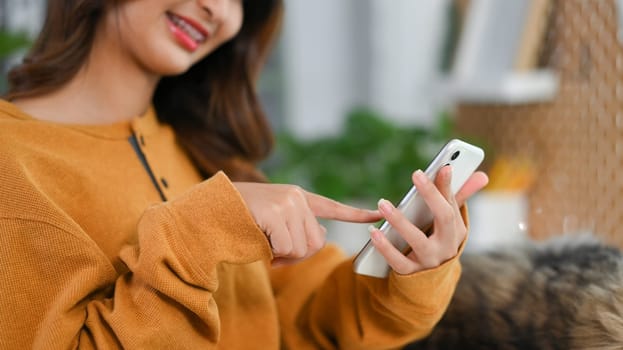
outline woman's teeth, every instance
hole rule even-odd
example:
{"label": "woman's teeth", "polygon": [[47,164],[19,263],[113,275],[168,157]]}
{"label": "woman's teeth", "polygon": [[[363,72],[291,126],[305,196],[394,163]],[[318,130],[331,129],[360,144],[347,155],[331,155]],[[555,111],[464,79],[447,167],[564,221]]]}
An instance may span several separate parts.
{"label": "woman's teeth", "polygon": [[191,37],[195,42],[200,43],[204,42],[206,40],[206,36],[200,32],[194,27],[183,19],[172,14],[168,16],[173,23]]}

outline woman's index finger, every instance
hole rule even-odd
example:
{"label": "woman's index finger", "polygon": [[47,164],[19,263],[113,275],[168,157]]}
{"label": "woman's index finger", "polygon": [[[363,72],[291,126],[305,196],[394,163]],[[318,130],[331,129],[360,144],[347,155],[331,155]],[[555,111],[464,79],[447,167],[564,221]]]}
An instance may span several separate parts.
{"label": "woman's index finger", "polygon": [[315,193],[307,192],[305,194],[310,208],[316,217],[333,220],[352,222],[359,222],[363,223],[379,221],[382,217],[382,214],[377,210],[371,210],[354,207],[323,196]]}

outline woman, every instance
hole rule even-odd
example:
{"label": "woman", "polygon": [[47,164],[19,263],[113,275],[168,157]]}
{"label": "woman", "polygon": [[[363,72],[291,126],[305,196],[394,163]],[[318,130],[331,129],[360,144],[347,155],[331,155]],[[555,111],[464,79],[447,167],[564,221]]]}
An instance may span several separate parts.
{"label": "woman", "polygon": [[[379,348],[395,347],[427,334],[446,308],[461,270],[457,258],[467,231],[459,203],[486,184],[486,176],[479,173],[472,178],[456,198],[448,194],[449,167],[440,173],[435,185],[415,174],[413,179],[437,218],[430,238],[408,223],[388,201],[380,201],[378,212],[349,207],[290,185],[267,184],[254,166],[271,151],[271,135],[254,91],[254,82],[280,20],[281,0],[51,0],[42,33],[22,65],[10,72],[10,89],[5,101],[0,101],[0,277],[4,292],[0,300],[0,348],[220,348],[224,349]],[[395,250],[375,229],[372,239],[394,270],[387,280],[353,275],[352,261],[324,241],[325,231],[316,217],[369,223],[385,217],[413,244],[408,257]]]}

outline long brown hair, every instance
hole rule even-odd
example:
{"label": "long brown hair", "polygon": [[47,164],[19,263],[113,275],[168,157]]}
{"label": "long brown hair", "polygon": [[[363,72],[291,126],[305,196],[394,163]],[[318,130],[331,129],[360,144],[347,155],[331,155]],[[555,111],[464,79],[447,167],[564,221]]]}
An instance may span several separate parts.
{"label": "long brown hair", "polygon": [[[161,78],[152,100],[160,121],[170,124],[176,132],[179,142],[186,150],[202,174],[207,178],[222,169],[232,180],[264,181],[263,175],[257,171],[255,165],[269,154],[273,145],[273,136],[255,89],[255,83],[281,23],[283,8],[282,0],[242,0],[244,20],[241,30],[232,40],[224,44],[182,75]],[[86,62],[94,39],[97,26],[109,4],[106,0],[49,0],[47,15],[41,33],[22,64],[11,70],[8,75],[9,83],[8,99],[37,96],[51,92],[70,81]]]}

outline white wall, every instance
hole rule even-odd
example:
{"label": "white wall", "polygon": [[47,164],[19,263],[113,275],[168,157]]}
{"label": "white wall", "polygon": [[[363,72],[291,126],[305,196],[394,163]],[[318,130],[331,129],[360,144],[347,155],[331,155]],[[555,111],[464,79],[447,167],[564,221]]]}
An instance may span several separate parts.
{"label": "white wall", "polygon": [[41,27],[45,10],[46,2],[45,0],[3,0],[5,5],[6,13],[3,13],[2,16],[6,29],[28,33],[31,37],[35,37],[38,33]]}
{"label": "white wall", "polygon": [[446,28],[447,13],[449,4],[449,0],[393,0],[389,2],[385,0],[372,0],[370,24],[372,28],[370,40],[372,45],[370,68],[370,104],[382,111],[399,122],[408,123],[431,124],[434,120],[438,101],[435,89],[439,75],[439,67],[441,63],[441,54]]}
{"label": "white wall", "polygon": [[363,104],[378,109],[386,115],[404,123],[430,123],[434,117],[436,104],[433,86],[437,76],[442,40],[446,28],[445,23],[448,0],[342,0],[338,1],[328,0],[305,1],[301,0],[286,0],[286,11],[282,42],[285,73],[285,125],[302,137],[312,137],[328,133],[335,133],[339,128],[347,112],[354,106]]}
{"label": "white wall", "polygon": [[287,0],[283,34],[283,58],[285,73],[285,125],[301,136],[312,137],[321,134],[333,132],[338,126],[343,115],[352,105],[355,96],[351,82],[354,78],[353,62],[357,62],[350,38],[353,28],[353,20],[350,9],[357,0],[317,0],[313,1],[295,0]]}

